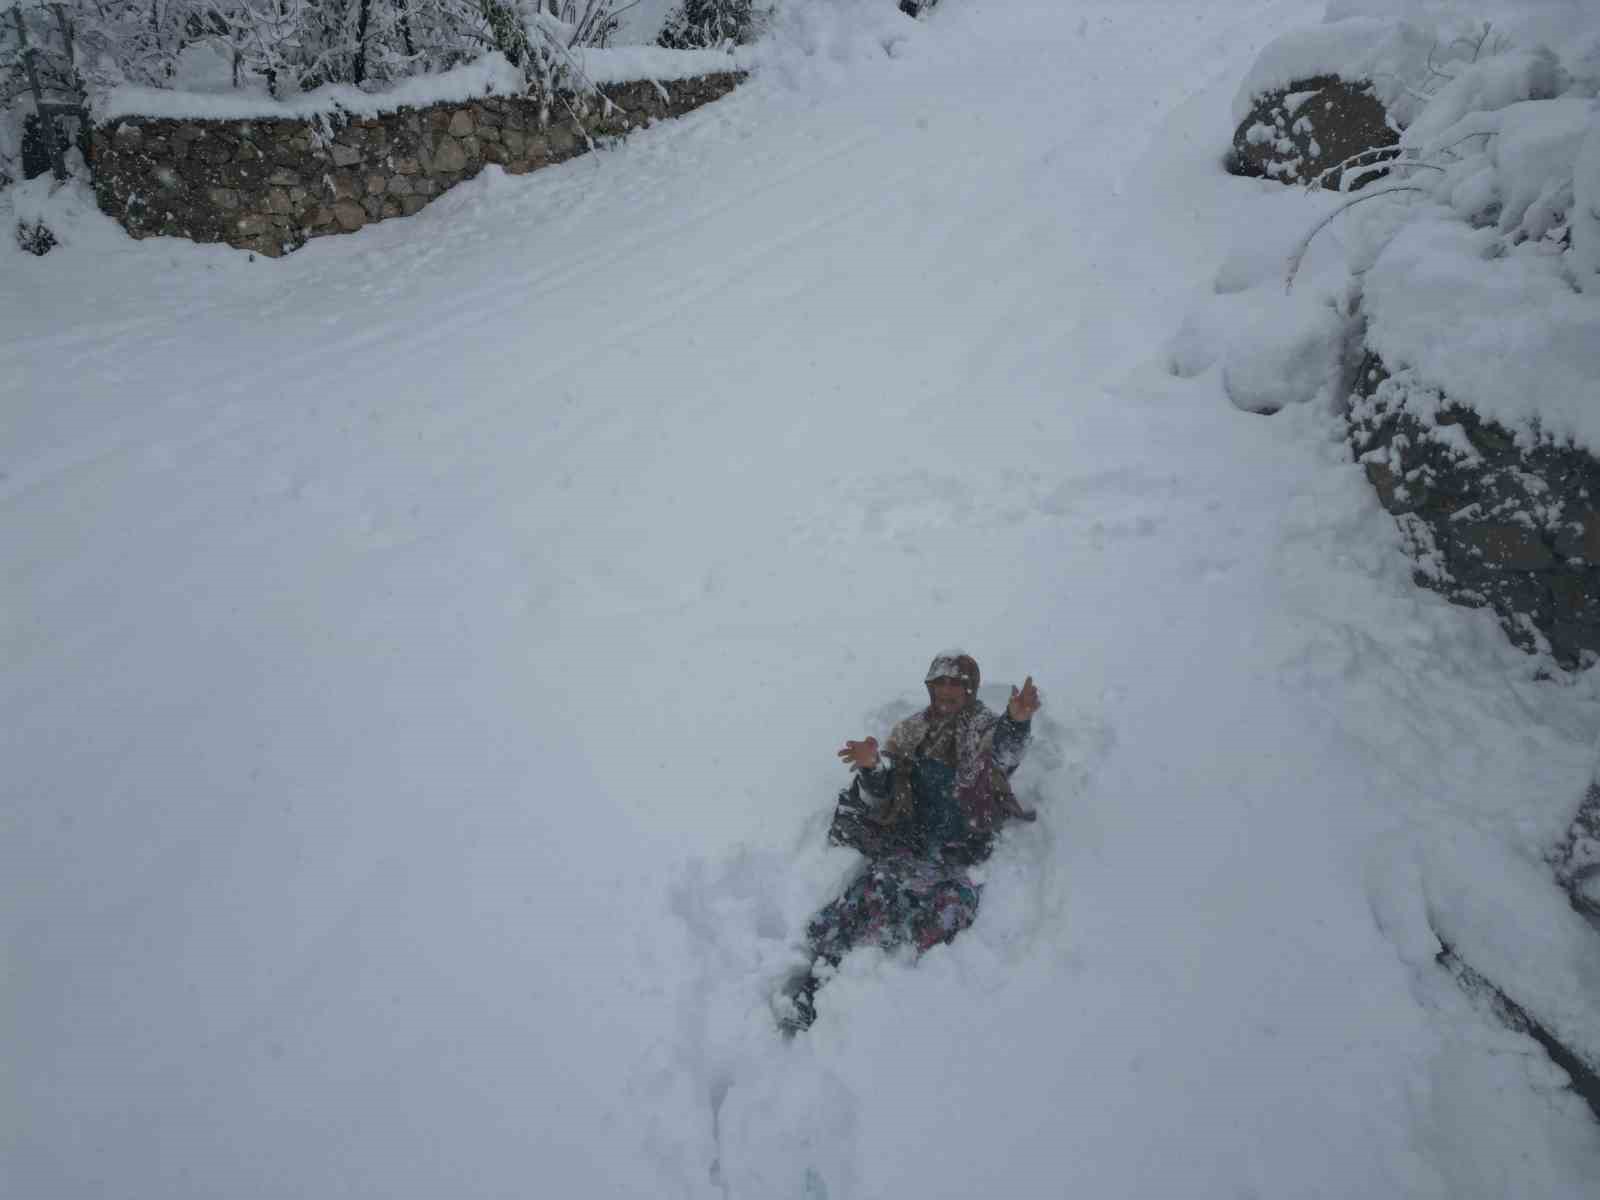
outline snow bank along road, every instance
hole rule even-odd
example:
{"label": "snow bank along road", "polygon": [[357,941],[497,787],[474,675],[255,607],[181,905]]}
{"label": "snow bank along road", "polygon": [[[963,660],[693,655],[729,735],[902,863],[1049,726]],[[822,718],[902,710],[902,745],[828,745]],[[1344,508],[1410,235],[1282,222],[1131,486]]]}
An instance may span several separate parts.
{"label": "snow bank along road", "polygon": [[[1171,378],[1160,348],[1210,281],[1243,208],[1285,201],[1216,171],[1232,87],[1265,39],[1321,15],[1313,3],[949,2],[918,26],[883,5],[822,0],[785,19],[758,75],[734,97],[612,150],[521,180],[489,173],[418,215],[264,264],[218,249],[123,240],[89,211],[63,221],[67,245],[40,261],[6,251],[0,302],[0,655],[0,919],[5,948],[0,1179],[26,1197],[510,1196],[1576,1196],[1600,1168],[1600,1137],[1536,1047],[1475,1012],[1431,964],[1430,920],[1470,924],[1477,885],[1534,871],[1587,771],[1592,689],[1537,682],[1489,623],[1411,590],[1392,533],[1320,412],[1251,418],[1228,406],[1214,376]],[[925,660],[953,641],[972,649],[994,685],[1034,673],[1048,706],[1023,786],[1044,815],[996,855],[977,927],[915,965],[858,953],[822,995],[818,1025],[789,1045],[775,1038],[766,1002],[811,913],[850,873],[849,855],[820,846],[842,738],[875,731],[916,699]]]}

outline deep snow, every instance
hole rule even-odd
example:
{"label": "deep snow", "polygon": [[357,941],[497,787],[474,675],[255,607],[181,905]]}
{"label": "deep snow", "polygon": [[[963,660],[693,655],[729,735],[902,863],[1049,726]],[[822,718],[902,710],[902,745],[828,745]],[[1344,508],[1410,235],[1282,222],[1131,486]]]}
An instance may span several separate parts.
{"label": "deep snow", "polygon": [[[1227,356],[1175,358],[1172,335],[1278,267],[1251,230],[1282,241],[1319,202],[1220,172],[1233,90],[1263,43],[1323,15],[1312,2],[949,0],[918,24],[879,4],[821,0],[782,22],[754,80],[726,100],[564,166],[514,180],[492,169],[420,213],[266,263],[226,249],[126,239],[72,192],[46,202],[65,244],[41,260],[0,248],[0,762],[0,922],[4,947],[0,1179],[26,1197],[508,1196],[1583,1196],[1600,1170],[1600,1132],[1534,1042],[1501,1029],[1433,965],[1434,929],[1514,970],[1518,932],[1566,910],[1535,879],[1588,779],[1597,698],[1588,679],[1540,681],[1491,620],[1421,592],[1325,405],[1250,416],[1224,393]],[[1042,815],[996,854],[975,928],[914,964],[860,952],[821,994],[816,1027],[786,1044],[766,1005],[810,914],[849,877],[851,856],[821,844],[843,738],[882,732],[917,699],[927,658],[958,641],[997,688],[1033,673],[1047,704],[1021,787]],[[1578,936],[1559,987],[1584,1038],[1600,971]],[[1305,296],[1335,288],[1331,241],[1306,264]]]}

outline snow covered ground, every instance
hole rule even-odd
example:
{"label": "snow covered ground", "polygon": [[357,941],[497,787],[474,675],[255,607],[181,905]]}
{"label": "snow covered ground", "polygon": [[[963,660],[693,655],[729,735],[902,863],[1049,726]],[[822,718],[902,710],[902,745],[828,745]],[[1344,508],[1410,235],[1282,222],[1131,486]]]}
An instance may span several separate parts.
{"label": "snow covered ground", "polygon": [[[1596,1051],[1600,960],[1541,867],[1587,782],[1599,704],[1589,679],[1541,681],[1491,621],[1413,588],[1395,535],[1321,404],[1250,416],[1225,395],[1226,355],[1174,354],[1172,337],[1278,263],[1261,245],[1324,210],[1301,194],[1221,173],[1234,88],[1265,41],[1323,15],[1307,0],[948,0],[921,24],[865,0],[818,0],[782,21],[754,79],[732,97],[608,151],[514,180],[492,169],[422,212],[267,263],[218,247],[125,239],[78,193],[43,201],[64,244],[40,260],[0,243],[0,945],[0,1182],[27,1197],[590,1196],[1581,1197],[1600,1175],[1600,1130],[1537,1046],[1476,1009],[1432,961],[1439,929],[1488,974],[1522,970],[1533,929],[1570,970],[1518,981],[1561,1009],[1570,1043]],[[1021,787],[1042,813],[992,860],[978,925],[916,963],[860,952],[821,994],[816,1027],[784,1043],[767,1007],[811,914],[851,873],[851,854],[821,844],[844,737],[879,732],[917,700],[927,658],[954,642],[975,653],[991,686],[1035,676],[1047,704]]]}

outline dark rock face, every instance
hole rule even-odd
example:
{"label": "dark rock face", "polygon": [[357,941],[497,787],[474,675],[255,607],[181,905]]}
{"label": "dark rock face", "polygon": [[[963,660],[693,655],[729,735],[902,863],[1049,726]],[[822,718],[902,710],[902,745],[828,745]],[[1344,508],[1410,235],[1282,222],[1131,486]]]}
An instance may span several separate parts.
{"label": "dark rock face", "polygon": [[1511,641],[1527,651],[1546,648],[1566,668],[1580,667],[1600,653],[1600,460],[1575,447],[1517,437],[1401,371],[1392,376],[1377,357],[1369,354],[1361,369],[1348,416],[1351,444],[1385,508],[1397,518],[1417,561],[1416,581],[1462,605],[1492,608]]}
{"label": "dark rock face", "polygon": [[[1396,144],[1400,134],[1389,125],[1387,113],[1367,83],[1350,83],[1333,76],[1320,76],[1292,83],[1287,89],[1262,94],[1235,133],[1227,167],[1233,174],[1275,179],[1287,184],[1310,184],[1326,171],[1323,187],[1356,189],[1385,173],[1381,163],[1398,152],[1386,149]],[[1331,170],[1352,156],[1368,151],[1378,151],[1368,161],[1343,171]]]}
{"label": "dark rock face", "polygon": [[96,128],[93,133],[95,190],[100,207],[134,236],[179,236],[202,242],[221,242],[276,257],[314,237],[358,230],[368,223],[411,214],[492,162],[517,175],[585,153],[598,140],[620,136],[653,120],[680,115],[729,93],[745,76],[732,72],[681,81],[627,83],[606,88],[609,105],[568,95],[546,105],[537,97],[494,97],[335,123],[314,123],[295,120],[207,121],[125,118]]}
{"label": "dark rock face", "polygon": [[1563,842],[1551,857],[1558,881],[1567,889],[1573,908],[1586,916],[1600,928],[1600,773],[1587,788],[1584,798]]}

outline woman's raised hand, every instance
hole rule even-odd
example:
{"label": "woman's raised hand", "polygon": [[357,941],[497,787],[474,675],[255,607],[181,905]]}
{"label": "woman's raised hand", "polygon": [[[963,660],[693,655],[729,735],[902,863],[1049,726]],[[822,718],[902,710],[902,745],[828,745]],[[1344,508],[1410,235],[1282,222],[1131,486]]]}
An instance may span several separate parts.
{"label": "woman's raised hand", "polygon": [[1043,704],[1030,675],[1025,681],[1020,691],[1013,686],[1007,708],[1008,715],[1014,720],[1020,722],[1030,720]]}
{"label": "woman's raised hand", "polygon": [[843,748],[838,751],[838,757],[848,765],[858,769],[871,770],[878,766],[880,761],[878,744],[875,738],[869,737],[862,741],[853,741],[847,740]]}

